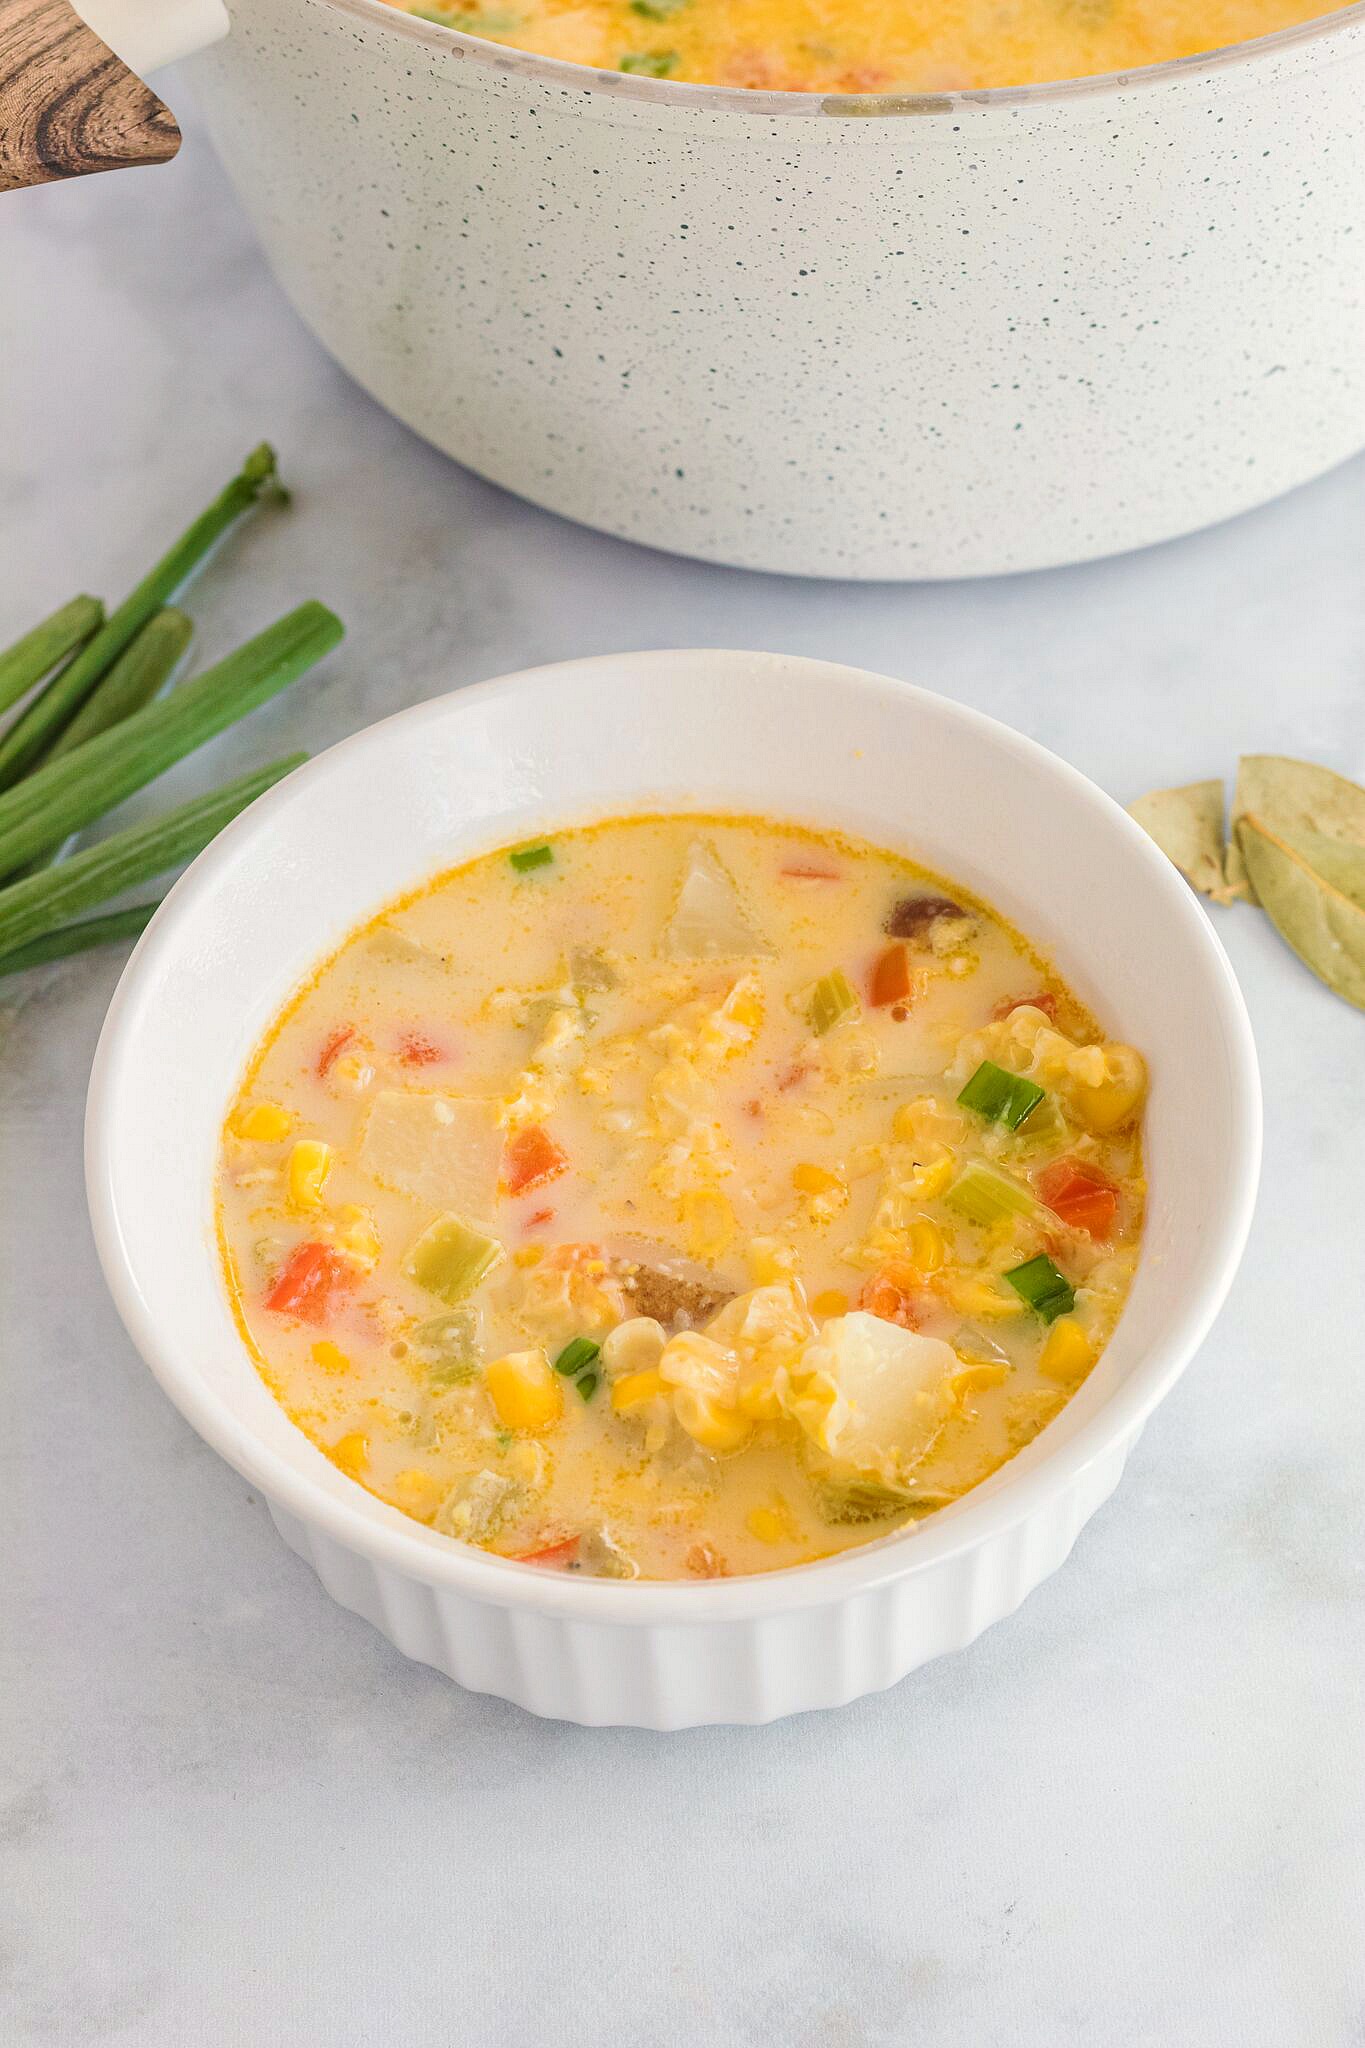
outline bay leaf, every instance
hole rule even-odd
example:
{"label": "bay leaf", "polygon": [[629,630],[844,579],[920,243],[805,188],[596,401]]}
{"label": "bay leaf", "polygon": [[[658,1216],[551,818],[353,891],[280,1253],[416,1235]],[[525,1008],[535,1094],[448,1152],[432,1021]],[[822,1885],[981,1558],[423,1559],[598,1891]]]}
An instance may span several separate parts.
{"label": "bay leaf", "polygon": [[[1365,848],[1365,788],[1327,768],[1290,757],[1256,754],[1241,757],[1232,804],[1228,869],[1230,882],[1242,863],[1237,826],[1242,817],[1251,812],[1273,834],[1305,854],[1310,866],[1334,879],[1329,870],[1334,857],[1310,846],[1310,840],[1325,838],[1349,847]],[[1354,865],[1353,857],[1345,863],[1347,870]]]}
{"label": "bay leaf", "polygon": [[1149,793],[1128,806],[1129,813],[1198,892],[1216,897],[1225,885],[1224,787],[1221,781],[1212,780]]}
{"label": "bay leaf", "polygon": [[[1296,843],[1277,832],[1258,814],[1246,809],[1236,821],[1235,833],[1255,895],[1286,942],[1321,981],[1355,1007],[1365,1009],[1365,893],[1365,860],[1354,862],[1350,843],[1302,826]],[[1339,878],[1336,882],[1314,865],[1303,844],[1323,855],[1322,841],[1332,850],[1325,856]]]}

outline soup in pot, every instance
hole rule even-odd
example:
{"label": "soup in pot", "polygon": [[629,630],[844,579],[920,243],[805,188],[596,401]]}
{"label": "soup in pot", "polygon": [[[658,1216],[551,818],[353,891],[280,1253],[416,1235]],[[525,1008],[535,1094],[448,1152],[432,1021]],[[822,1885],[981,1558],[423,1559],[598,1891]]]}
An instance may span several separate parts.
{"label": "soup in pot", "polygon": [[967,893],[880,847],[762,819],[669,816],[613,820],[479,857],[391,907],[352,935],[291,1001],[254,1054],[223,1129],[218,1189],[222,1263],[241,1330],[267,1383],[294,1421],[345,1475],[441,1535],[548,1569],[662,1580],[798,1565],[909,1527],[977,1485],[1035,1437],[1090,1373],[1118,1318],[1137,1260],[1144,1196],[1139,1128],[1146,1076],[1138,1051],[1110,1041],[1065,984],[1010,926]]}
{"label": "soup in pot", "polygon": [[811,0],[474,0],[470,5],[412,6],[407,10],[440,24],[575,63],[656,77],[774,91],[932,93],[1025,85],[1138,68],[1256,38],[1323,13],[1302,0],[1205,0],[1189,8],[1168,0],[959,0],[953,5],[891,6],[884,0],[851,0],[836,8]]}

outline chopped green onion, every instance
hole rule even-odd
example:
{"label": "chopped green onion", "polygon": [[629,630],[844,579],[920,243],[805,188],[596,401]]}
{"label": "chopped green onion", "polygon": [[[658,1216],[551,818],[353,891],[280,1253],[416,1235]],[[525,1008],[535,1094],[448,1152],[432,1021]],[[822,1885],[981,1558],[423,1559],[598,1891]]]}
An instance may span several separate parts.
{"label": "chopped green onion", "polygon": [[513,851],[509,856],[510,863],[517,872],[524,873],[552,863],[554,854],[548,844],[543,843],[534,846]]}
{"label": "chopped green onion", "polygon": [[1075,1293],[1069,1282],[1047,1255],[1041,1254],[1008,1271],[1002,1276],[1045,1323],[1051,1323],[1059,1316],[1070,1312],[1075,1307]]}
{"label": "chopped green onion", "polygon": [[499,1260],[503,1249],[497,1241],[452,1213],[437,1218],[411,1247],[403,1269],[415,1283],[453,1306],[458,1306]]}
{"label": "chopped green onion", "polygon": [[646,19],[661,22],[669,18],[687,4],[689,0],[630,0],[631,11]]}
{"label": "chopped green onion", "polygon": [[56,865],[0,887],[0,949],[10,952],[64,922],[72,915],[106,901],[123,890],[177,866],[196,855],[245,807],[307,757],[297,754],[244,777],[208,795],[191,800],[159,818],[118,832]]}
{"label": "chopped green onion", "polygon": [[677,52],[638,52],[628,53],[619,58],[618,69],[624,73],[661,78],[667,77],[677,62]]}
{"label": "chopped green onion", "polygon": [[139,936],[159,905],[152,902],[87,920],[61,925],[0,956],[0,978],[104,945]]}
{"label": "chopped green onion", "polygon": [[807,1019],[814,1036],[822,1036],[843,1020],[859,1012],[858,1000],[842,970],[836,970],[817,981],[807,1004]]}
{"label": "chopped green onion", "polygon": [[595,1364],[600,1355],[600,1347],[594,1340],[579,1336],[570,1341],[553,1361],[555,1371],[566,1376],[574,1376]]}
{"label": "chopped green onion", "polygon": [[1031,1193],[1018,1182],[983,1165],[973,1164],[963,1169],[943,1197],[946,1203],[980,1227],[989,1227],[1011,1216],[1032,1214],[1038,1206]]}
{"label": "chopped green onion", "polygon": [[1044,1099],[1044,1091],[1031,1081],[987,1061],[979,1066],[957,1097],[958,1103],[990,1120],[998,1121],[1016,1131]]}
{"label": "chopped green onion", "polygon": [[83,594],[72,599],[0,654],[0,713],[15,703],[67,656],[89,639],[102,624],[104,613],[100,601]]}
{"label": "chopped green onion", "polygon": [[43,762],[15,786],[0,793],[0,874],[12,872],[107,811],[211,737],[284,688],[332,648],[342,636],[341,622],[321,604],[311,601],[300,606],[214,666],[60,758]]}
{"label": "chopped green onion", "polygon": [[280,495],[274,452],[264,443],[247,458],[241,470],[42,692],[13,723],[0,741],[0,789],[7,789],[22,777],[87,698],[109,666],[184,580],[228,527],[269,489]]}
{"label": "chopped green onion", "polygon": [[599,1374],[593,1370],[580,1375],[576,1381],[577,1390],[585,1403],[591,1399],[599,1384]]}

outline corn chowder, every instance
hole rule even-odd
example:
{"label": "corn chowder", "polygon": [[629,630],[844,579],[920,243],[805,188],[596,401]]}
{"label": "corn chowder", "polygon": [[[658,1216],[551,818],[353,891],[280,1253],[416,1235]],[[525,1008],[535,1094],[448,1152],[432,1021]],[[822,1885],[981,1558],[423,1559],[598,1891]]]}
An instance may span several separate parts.
{"label": "corn chowder", "polygon": [[355,933],[291,1003],[254,1056],[223,1132],[219,1189],[221,1246],[231,1301],[262,1375],[287,1412],[343,1473],[437,1532],[546,1569],[653,1579],[745,1573],[802,1563],[896,1531],[973,1488],[1037,1434],[1090,1371],[1118,1317],[1137,1257],[1144,1195],[1138,1129],[1146,1075],[1138,1052],[1111,1042],[1025,942],[982,905],[883,849],[745,817],[617,820],[486,856],[440,879]]}
{"label": "corn chowder", "polygon": [[1319,16],[1324,10],[1302,0],[1204,0],[1195,8],[1163,0],[957,0],[951,5],[895,6],[884,0],[850,0],[835,10],[817,0],[467,0],[449,0],[447,5],[409,5],[406,10],[446,26],[578,64],[650,76],[771,91],[933,93],[1025,85],[1132,69],[1234,44]]}

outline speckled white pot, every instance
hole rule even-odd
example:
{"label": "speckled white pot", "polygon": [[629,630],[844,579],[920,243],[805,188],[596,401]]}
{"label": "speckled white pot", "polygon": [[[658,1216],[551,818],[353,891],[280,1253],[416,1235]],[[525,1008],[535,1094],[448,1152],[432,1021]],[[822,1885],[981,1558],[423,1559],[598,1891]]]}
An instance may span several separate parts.
{"label": "speckled white pot", "polygon": [[[460,461],[539,504],[619,535],[703,558],[789,572],[862,577],[959,577],[1074,561],[1167,538],[1260,503],[1365,445],[1365,5],[1225,54],[1106,81],[953,97],[849,98],[738,92],[599,73],[483,43],[363,0],[229,0],[231,32],[194,66],[214,136],[286,291],[326,347],[390,410]],[[221,0],[174,0],[177,18],[202,7],[207,36],[222,19]],[[95,26],[144,0],[84,0]]]}

